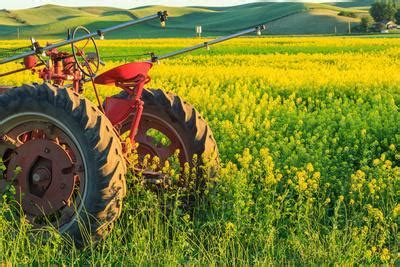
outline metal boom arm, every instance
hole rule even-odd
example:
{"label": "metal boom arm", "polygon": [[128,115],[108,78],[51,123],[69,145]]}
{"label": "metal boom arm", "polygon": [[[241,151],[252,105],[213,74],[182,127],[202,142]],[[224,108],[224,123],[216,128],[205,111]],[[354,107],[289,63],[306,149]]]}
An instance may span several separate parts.
{"label": "metal boom arm", "polygon": [[259,25],[259,26],[248,29],[237,33],[222,37],[200,44],[180,50],[165,54],[160,56],[152,55],[152,59],[147,62],[156,62],[159,60],[161,60],[175,56],[192,51],[222,42],[241,36],[251,33],[256,32],[260,35],[262,31],[266,29],[266,25]]}
{"label": "metal boom arm", "polygon": [[50,50],[77,42],[87,39],[92,38],[97,36],[102,37],[105,33],[117,30],[131,26],[149,21],[155,19],[159,18],[163,23],[168,15],[166,11],[162,12],[161,11],[156,14],[145,17],[120,24],[107,28],[99,30],[95,32],[87,34],[77,38],[64,40],[64,41],[47,46],[39,49],[41,51],[34,50],[27,52],[14,56],[0,60],[0,64],[8,63],[9,62],[18,60],[23,58]]}

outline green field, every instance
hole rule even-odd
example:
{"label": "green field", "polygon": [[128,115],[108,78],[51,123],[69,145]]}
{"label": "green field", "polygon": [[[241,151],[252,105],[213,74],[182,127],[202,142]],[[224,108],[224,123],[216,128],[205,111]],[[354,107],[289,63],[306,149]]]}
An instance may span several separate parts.
{"label": "green field", "polygon": [[[0,200],[0,264],[55,265],[244,265],[367,264],[399,265],[400,219],[400,77],[397,73],[400,66],[400,38],[295,37],[291,38],[266,37],[262,38],[240,38],[212,48],[210,52],[202,51],[164,61],[151,70],[152,81],[148,86],[174,92],[195,106],[209,123],[219,146],[221,167],[215,183],[209,185],[204,198],[199,198],[193,213],[178,206],[169,213],[159,207],[163,200],[142,188],[135,176],[127,176],[129,188],[122,215],[111,234],[97,245],[81,250],[71,247],[66,240],[51,229],[39,230],[31,229],[17,213],[10,210],[8,194]],[[198,43],[198,39],[169,39],[106,40],[98,43],[108,68],[142,56],[135,56],[147,51],[166,52]],[[28,72],[0,79],[0,84],[18,85],[39,80]],[[101,97],[118,92],[118,88],[101,86]],[[23,46],[24,42],[0,41],[0,47]],[[0,65],[0,72],[18,68],[18,64]],[[85,95],[93,100],[95,95],[88,84]]]}
{"label": "green field", "polygon": [[66,30],[83,24],[92,30],[99,29],[136,18],[153,14],[161,10],[168,10],[171,16],[166,30],[160,28],[157,22],[152,22],[118,32],[109,34],[107,38],[168,37],[194,37],[194,27],[202,24],[205,37],[225,34],[252,26],[271,22],[270,29],[270,34],[333,34],[335,26],[338,33],[347,33],[348,21],[355,25],[359,22],[359,18],[354,19],[338,16],[339,12],[343,10],[355,12],[359,17],[368,14],[366,9],[372,2],[364,1],[336,4],[323,4],[270,2],[249,4],[229,7],[179,7],[151,6],[132,9],[120,9],[108,7],[83,7],[77,8],[48,5],[22,10],[0,10],[0,39],[12,39],[17,38],[17,33],[19,29],[19,38],[27,38],[32,35],[43,38],[62,38],[66,36]]}

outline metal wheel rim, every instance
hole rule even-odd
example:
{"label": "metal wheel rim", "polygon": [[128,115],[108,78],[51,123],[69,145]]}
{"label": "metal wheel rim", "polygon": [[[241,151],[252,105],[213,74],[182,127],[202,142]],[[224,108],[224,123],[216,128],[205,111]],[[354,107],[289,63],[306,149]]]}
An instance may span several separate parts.
{"label": "metal wheel rim", "polygon": [[[188,150],[181,136],[171,124],[165,120],[164,120],[158,116],[148,113],[144,111],[141,118],[139,125],[137,137],[141,134],[145,134],[149,129],[154,129],[159,131],[168,137],[172,144],[173,142],[170,137],[173,136],[175,137],[172,139],[178,140],[179,144],[181,148],[179,156],[180,161],[182,168],[184,163],[189,162],[190,164],[190,160]],[[131,120],[127,119],[123,124],[121,128],[121,135],[129,131],[131,124]],[[148,121],[151,121],[151,124],[143,128],[144,124]],[[163,131],[158,128],[164,128],[164,130],[167,130],[167,133]],[[174,152],[172,152],[167,159],[172,156]],[[141,143],[137,140],[136,140],[139,144],[139,149]],[[159,158],[162,160],[167,160],[164,158]],[[145,132],[141,132],[144,128]],[[158,156],[157,154],[151,156]],[[157,127],[158,126],[164,126],[162,127]]]}
{"label": "metal wheel rim", "polygon": [[83,208],[84,204],[87,194],[87,186],[88,176],[87,159],[83,156],[84,154],[81,146],[76,138],[68,128],[67,126],[60,121],[54,118],[44,114],[35,112],[25,112],[21,113],[15,114],[6,118],[0,122],[0,125],[5,125],[11,121],[16,121],[7,128],[4,126],[0,127],[0,131],[5,134],[17,127],[25,122],[32,121],[32,117],[36,120],[40,120],[47,122],[53,123],[57,127],[61,129],[71,140],[77,148],[84,165],[84,184],[82,194],[79,205],[75,210],[74,214],[68,222],[57,229],[62,233],[65,232],[77,219]]}

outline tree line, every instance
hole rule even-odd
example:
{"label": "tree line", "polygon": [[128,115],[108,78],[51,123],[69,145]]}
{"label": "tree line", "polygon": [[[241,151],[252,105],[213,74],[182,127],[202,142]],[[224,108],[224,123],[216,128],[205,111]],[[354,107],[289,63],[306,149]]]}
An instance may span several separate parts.
{"label": "tree line", "polygon": [[[372,4],[369,12],[372,17],[366,16],[362,17],[360,26],[362,31],[368,31],[372,25],[374,21],[377,23],[387,22],[390,21],[394,21],[398,24],[400,24],[400,1],[394,1],[391,0],[387,1],[378,1]],[[383,24],[380,25],[383,27]]]}
{"label": "tree line", "polygon": [[400,4],[396,1],[397,2],[392,1],[388,1],[386,2],[377,2],[373,3],[370,9],[370,13],[373,18],[376,22],[389,21],[396,21],[396,23],[400,24]]}

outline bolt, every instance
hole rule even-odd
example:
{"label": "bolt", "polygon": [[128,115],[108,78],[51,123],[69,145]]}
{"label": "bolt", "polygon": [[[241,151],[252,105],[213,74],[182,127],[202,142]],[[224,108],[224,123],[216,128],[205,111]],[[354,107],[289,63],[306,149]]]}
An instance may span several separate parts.
{"label": "bolt", "polygon": [[45,153],[49,153],[51,151],[47,148],[45,148],[44,151]]}
{"label": "bolt", "polygon": [[64,190],[62,189],[65,189],[66,185],[67,184],[61,183],[60,188],[60,189]]}
{"label": "bolt", "polygon": [[40,182],[41,178],[39,174],[35,173],[34,173],[32,177],[33,182],[36,183]]}

